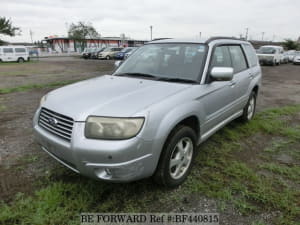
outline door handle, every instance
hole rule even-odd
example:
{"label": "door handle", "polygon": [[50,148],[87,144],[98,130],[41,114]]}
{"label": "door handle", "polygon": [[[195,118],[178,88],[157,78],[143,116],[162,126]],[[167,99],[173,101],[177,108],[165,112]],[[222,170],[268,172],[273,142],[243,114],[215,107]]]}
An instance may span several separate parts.
{"label": "door handle", "polygon": [[231,81],[229,85],[230,87],[234,87],[236,83],[235,81]]}
{"label": "door handle", "polygon": [[249,77],[251,80],[254,78],[254,75],[251,73],[250,72]]}

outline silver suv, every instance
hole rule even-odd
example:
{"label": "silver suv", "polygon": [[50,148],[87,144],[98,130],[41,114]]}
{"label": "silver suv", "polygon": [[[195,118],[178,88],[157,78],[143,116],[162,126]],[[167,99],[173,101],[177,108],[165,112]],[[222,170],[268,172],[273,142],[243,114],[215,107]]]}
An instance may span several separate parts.
{"label": "silver suv", "polygon": [[247,121],[251,120],[254,115],[257,96],[261,81],[261,71],[255,51],[249,42],[228,38],[221,37],[194,41],[170,39],[151,42],[141,47],[116,69],[112,76],[107,75],[69,85],[50,92],[41,99],[41,103],[34,117],[34,128],[37,139],[43,150],[65,166],[76,172],[93,178],[118,182],[127,182],[152,176],[156,182],[170,187],[174,187],[182,183],[190,172],[198,145],[229,122],[237,118]]}

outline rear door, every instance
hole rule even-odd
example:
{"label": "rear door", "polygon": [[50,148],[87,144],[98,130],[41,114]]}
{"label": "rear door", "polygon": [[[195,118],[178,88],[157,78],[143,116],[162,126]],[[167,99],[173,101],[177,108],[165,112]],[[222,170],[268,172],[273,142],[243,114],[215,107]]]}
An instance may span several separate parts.
{"label": "rear door", "polygon": [[247,60],[246,55],[241,45],[230,45],[229,48],[232,64],[234,70],[234,74],[232,82],[235,91],[234,95],[235,95],[233,103],[234,109],[234,111],[238,111],[243,108],[246,103],[248,99],[248,91],[251,80],[251,75],[252,75],[250,67]]}
{"label": "rear door", "polygon": [[4,47],[3,50],[3,58],[4,60],[2,61],[15,61],[14,56],[14,51],[12,47]]}

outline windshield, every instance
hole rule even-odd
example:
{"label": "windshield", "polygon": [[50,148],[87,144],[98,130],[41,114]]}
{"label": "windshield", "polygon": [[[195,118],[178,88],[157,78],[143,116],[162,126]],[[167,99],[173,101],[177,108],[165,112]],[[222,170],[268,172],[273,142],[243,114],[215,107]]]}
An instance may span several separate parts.
{"label": "windshield", "polygon": [[107,48],[106,48],[102,51],[105,52],[109,52],[113,49],[109,47]]}
{"label": "windshield", "polygon": [[258,53],[265,54],[275,54],[276,53],[276,49],[271,47],[260,47],[262,48],[258,49]]}
{"label": "windshield", "polygon": [[142,74],[152,75],[152,77],[160,78],[181,79],[195,81],[199,80],[200,73],[202,69],[203,61],[205,58],[206,46],[202,44],[187,44],[183,43],[179,44],[175,44],[151,44],[143,46],[138,49],[115,71],[114,75],[127,74],[134,74],[138,76]]}

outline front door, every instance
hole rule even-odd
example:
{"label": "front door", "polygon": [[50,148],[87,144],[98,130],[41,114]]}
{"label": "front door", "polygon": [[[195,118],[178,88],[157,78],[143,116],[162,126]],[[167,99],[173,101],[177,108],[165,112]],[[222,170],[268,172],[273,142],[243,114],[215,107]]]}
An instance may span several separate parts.
{"label": "front door", "polygon": [[[202,134],[207,132],[219,124],[227,118],[231,116],[233,112],[233,104],[235,97],[235,84],[231,81],[218,81],[210,80],[209,73],[205,84],[201,86],[201,92],[204,93],[199,100],[202,104],[205,110],[206,118],[204,124],[201,126]],[[229,49],[228,46],[217,46],[212,54],[211,59],[210,67],[209,71],[214,67],[232,67]]]}

